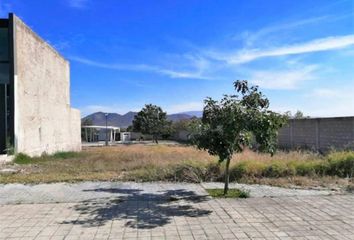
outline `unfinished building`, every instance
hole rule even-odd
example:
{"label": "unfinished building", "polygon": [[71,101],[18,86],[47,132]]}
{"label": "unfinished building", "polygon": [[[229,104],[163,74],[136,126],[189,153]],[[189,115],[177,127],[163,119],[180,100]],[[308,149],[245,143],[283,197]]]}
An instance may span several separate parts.
{"label": "unfinished building", "polygon": [[81,147],[80,118],[80,111],[70,107],[70,71],[69,62],[62,57],[57,51],[44,41],[17,17],[13,14],[9,14],[9,19],[0,19],[0,154],[5,154],[11,150],[17,153],[25,153],[31,156],[40,155],[44,153],[50,154],[60,151],[79,151]]}

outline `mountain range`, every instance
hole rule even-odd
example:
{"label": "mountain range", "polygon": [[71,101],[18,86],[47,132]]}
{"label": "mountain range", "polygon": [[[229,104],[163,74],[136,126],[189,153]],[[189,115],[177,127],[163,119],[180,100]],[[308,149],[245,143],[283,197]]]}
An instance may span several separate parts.
{"label": "mountain range", "polygon": [[[126,128],[131,125],[135,115],[138,113],[130,111],[125,114],[122,115],[117,113],[108,113],[107,120],[107,125],[109,126],[113,126],[117,127]],[[201,117],[202,115],[202,111],[188,111],[190,112],[185,112],[167,115],[167,119],[174,122],[182,120],[189,119],[193,117]],[[87,120],[87,119],[91,120],[93,125],[105,126],[106,122],[105,117],[105,113],[101,112],[95,112],[81,119],[83,120]]]}

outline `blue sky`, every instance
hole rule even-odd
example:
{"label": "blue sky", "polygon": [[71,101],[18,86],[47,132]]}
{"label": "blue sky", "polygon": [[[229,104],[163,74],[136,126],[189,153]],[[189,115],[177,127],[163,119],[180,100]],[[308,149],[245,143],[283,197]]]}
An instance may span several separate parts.
{"label": "blue sky", "polygon": [[232,83],[238,79],[246,79],[253,83],[258,84],[271,101],[271,108],[276,111],[299,110],[310,116],[343,116],[354,115],[354,0],[306,0],[230,1],[189,0],[183,1],[161,0],[104,0],[0,0],[0,17],[5,17],[9,11],[14,12],[41,36],[58,50],[71,63],[71,101],[73,106],[80,109],[84,115],[97,111],[103,111],[124,113],[130,110],[139,110],[146,103],[157,104],[170,113],[203,109],[203,98],[209,96],[218,99],[224,94],[233,93]]}

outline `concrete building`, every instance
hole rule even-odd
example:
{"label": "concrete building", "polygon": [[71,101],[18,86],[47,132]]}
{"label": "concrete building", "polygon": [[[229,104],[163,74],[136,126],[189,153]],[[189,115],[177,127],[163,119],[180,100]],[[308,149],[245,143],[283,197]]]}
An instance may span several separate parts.
{"label": "concrete building", "polygon": [[102,126],[90,125],[88,126],[82,126],[81,129],[82,137],[82,141],[87,142],[95,142],[106,141],[106,140],[111,143],[113,143],[117,140],[117,136],[119,132],[120,134],[120,129],[119,127],[109,126]]}
{"label": "concrete building", "polygon": [[8,19],[0,19],[0,154],[4,154],[9,147],[13,148],[16,153],[21,152],[33,156],[45,153],[50,154],[59,151],[77,151],[81,150],[80,111],[70,108],[70,71],[69,62],[62,57],[57,51],[44,41],[17,17],[11,13]]}
{"label": "concrete building", "polygon": [[120,135],[120,139],[122,143],[127,143],[131,142],[131,132],[122,132]]}

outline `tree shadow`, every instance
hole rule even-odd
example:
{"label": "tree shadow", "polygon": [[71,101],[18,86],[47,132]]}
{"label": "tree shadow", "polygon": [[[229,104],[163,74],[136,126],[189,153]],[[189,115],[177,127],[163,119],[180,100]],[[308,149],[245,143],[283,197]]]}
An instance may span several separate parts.
{"label": "tree shadow", "polygon": [[151,229],[171,223],[174,217],[182,216],[189,217],[197,217],[209,215],[212,211],[199,208],[194,205],[209,200],[209,196],[205,196],[197,195],[194,191],[176,190],[161,191],[157,193],[145,193],[140,189],[98,188],[100,189],[86,190],[83,191],[107,192],[117,194],[117,197],[93,199],[81,202],[73,207],[80,215],[79,219],[70,221],[64,221],[63,224],[75,224],[87,227],[101,226],[112,220],[123,220],[125,226],[133,228],[146,229]]}

